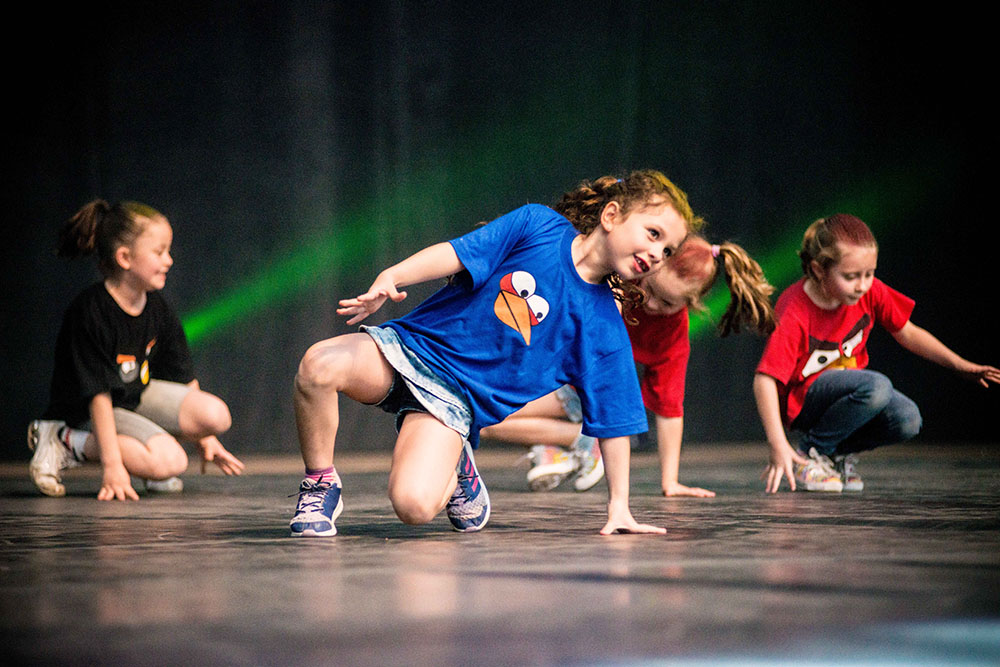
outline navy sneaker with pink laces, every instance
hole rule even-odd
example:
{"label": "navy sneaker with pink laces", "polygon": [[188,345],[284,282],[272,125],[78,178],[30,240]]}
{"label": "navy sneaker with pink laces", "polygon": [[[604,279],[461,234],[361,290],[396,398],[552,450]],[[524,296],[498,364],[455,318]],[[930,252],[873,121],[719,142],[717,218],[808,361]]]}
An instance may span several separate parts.
{"label": "navy sneaker with pink laces", "polygon": [[470,443],[466,440],[456,470],[458,481],[455,491],[447,504],[447,515],[455,530],[461,532],[473,532],[481,530],[489,520],[491,509],[488,493],[475,465],[473,453]]}
{"label": "navy sneaker with pink laces", "polygon": [[317,537],[334,536],[337,532],[334,522],[343,510],[343,501],[341,495],[341,485],[322,478],[318,482],[305,477],[301,482],[296,510],[290,524],[291,537]]}

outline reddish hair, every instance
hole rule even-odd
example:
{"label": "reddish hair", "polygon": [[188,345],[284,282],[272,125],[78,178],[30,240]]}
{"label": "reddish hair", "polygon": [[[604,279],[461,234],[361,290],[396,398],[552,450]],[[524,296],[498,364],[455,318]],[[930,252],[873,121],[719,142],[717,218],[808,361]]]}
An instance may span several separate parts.
{"label": "reddish hair", "polygon": [[837,263],[842,258],[837,242],[847,245],[878,248],[875,237],[865,222],[853,215],[839,213],[814,221],[804,233],[802,245],[799,254],[804,275],[815,280],[819,279],[813,273],[812,262],[816,261],[825,270]]}

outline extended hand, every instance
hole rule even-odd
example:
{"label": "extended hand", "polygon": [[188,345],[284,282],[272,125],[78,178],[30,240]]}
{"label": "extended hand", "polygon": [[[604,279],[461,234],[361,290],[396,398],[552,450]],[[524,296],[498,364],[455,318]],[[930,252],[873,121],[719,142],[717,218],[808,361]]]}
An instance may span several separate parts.
{"label": "extended hand", "polygon": [[806,459],[796,452],[790,446],[786,446],[777,453],[772,449],[770,462],[761,475],[761,479],[766,479],[766,493],[776,493],[779,489],[783,477],[787,477],[791,491],[795,491],[796,487],[793,463],[806,464]]}
{"label": "extended hand", "polygon": [[599,533],[602,535],[610,535],[614,533],[655,534],[666,534],[666,528],[643,524],[640,524],[635,521],[627,507],[621,508],[617,508],[609,503],[608,521]]}
{"label": "extended hand", "polygon": [[97,497],[98,500],[139,500],[139,496],[132,486],[129,474],[123,465],[109,467],[104,469],[102,480],[102,485]]}
{"label": "extended hand", "polygon": [[665,497],[699,497],[704,498],[711,497],[715,497],[715,492],[697,487],[689,487],[677,482],[665,484],[662,492]]}
{"label": "extended hand", "polygon": [[246,467],[237,457],[227,451],[215,436],[210,436],[198,441],[202,451],[201,473],[205,474],[208,461],[213,462],[217,466],[227,475],[240,475]]}
{"label": "extended hand", "polygon": [[352,325],[363,320],[376,311],[389,299],[395,302],[399,302],[406,298],[407,292],[398,292],[393,281],[380,275],[366,293],[352,299],[341,300],[337,311],[338,315],[349,316],[348,325]]}
{"label": "extended hand", "polygon": [[974,364],[969,367],[960,371],[962,375],[975,382],[985,388],[989,388],[989,383],[1000,384],[1000,369],[991,366]]}

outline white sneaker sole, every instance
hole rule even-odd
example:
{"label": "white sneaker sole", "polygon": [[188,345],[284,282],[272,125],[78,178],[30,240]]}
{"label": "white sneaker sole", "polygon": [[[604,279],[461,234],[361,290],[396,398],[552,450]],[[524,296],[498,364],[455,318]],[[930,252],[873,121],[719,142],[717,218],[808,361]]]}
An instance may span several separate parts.
{"label": "white sneaker sole", "polygon": [[40,462],[45,455],[43,439],[49,438],[48,429],[55,428],[42,420],[34,420],[28,427],[27,439],[29,448],[35,452],[29,465],[29,472],[33,482],[43,494],[53,497],[60,497],[65,496],[65,487],[61,482],[58,470],[54,473],[43,468]]}

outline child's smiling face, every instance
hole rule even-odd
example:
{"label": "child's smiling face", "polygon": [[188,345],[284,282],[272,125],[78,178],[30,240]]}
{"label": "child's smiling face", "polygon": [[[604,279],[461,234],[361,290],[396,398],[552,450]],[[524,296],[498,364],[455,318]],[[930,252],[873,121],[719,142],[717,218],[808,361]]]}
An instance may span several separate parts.
{"label": "child's smiling face", "polygon": [[608,246],[613,270],[625,280],[638,279],[658,269],[665,258],[672,254],[683,241],[688,232],[686,222],[672,206],[661,200],[636,209],[623,216],[616,202],[611,202],[602,215],[602,221],[608,234]]}

